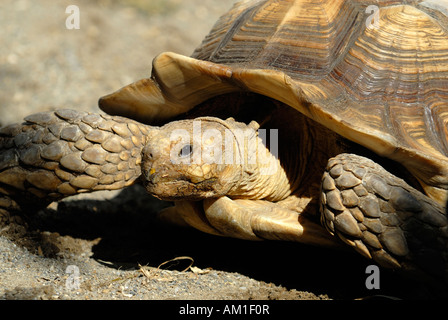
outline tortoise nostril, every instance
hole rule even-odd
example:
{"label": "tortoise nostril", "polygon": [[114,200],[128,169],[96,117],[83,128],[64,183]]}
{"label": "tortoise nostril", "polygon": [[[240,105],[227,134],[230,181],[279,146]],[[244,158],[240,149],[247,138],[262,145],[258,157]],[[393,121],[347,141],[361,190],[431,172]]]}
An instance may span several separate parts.
{"label": "tortoise nostril", "polygon": [[154,150],[151,146],[147,145],[143,150],[142,153],[144,158],[147,159],[152,160],[154,157]]}
{"label": "tortoise nostril", "polygon": [[145,152],[144,155],[143,155],[146,160],[152,161],[154,158],[154,156],[152,152]]}

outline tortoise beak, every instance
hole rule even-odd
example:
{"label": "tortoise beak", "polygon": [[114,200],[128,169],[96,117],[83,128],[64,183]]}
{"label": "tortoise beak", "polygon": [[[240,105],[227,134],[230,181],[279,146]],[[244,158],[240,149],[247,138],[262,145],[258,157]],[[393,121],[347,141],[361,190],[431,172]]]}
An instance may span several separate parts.
{"label": "tortoise beak", "polygon": [[185,197],[182,191],[182,189],[188,188],[185,184],[186,180],[185,181],[181,175],[174,175],[168,173],[169,169],[160,168],[159,172],[153,168],[149,170],[144,172],[143,176],[144,178],[143,184],[147,192],[151,194],[155,197],[161,200],[170,201],[174,201],[184,199]]}

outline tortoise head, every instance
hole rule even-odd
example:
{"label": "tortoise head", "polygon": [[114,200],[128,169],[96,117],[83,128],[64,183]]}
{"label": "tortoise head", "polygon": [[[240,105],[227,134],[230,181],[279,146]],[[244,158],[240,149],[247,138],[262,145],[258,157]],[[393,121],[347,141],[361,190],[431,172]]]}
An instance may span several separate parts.
{"label": "tortoise head", "polygon": [[179,200],[200,200],[205,198],[222,196],[228,194],[231,189],[242,183],[244,173],[250,170],[246,155],[250,155],[250,151],[247,146],[255,146],[250,140],[256,138],[257,134],[254,129],[258,126],[253,122],[249,125],[237,122],[232,119],[223,120],[212,117],[203,117],[190,120],[183,120],[171,122],[156,130],[148,144],[143,150],[142,169],[143,182],[148,192],[161,199],[170,201]]}

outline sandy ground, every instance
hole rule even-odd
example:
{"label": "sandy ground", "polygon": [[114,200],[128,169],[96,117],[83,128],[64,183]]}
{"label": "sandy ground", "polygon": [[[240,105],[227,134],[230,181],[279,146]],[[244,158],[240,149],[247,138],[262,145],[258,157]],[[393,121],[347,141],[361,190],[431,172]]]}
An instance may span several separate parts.
{"label": "sandy ground", "polygon": [[[24,218],[0,216],[0,299],[258,299],[350,299],[385,294],[401,298],[410,285],[395,274],[381,271],[381,290],[367,290],[365,285],[367,261],[352,252],[338,252],[291,243],[273,242],[251,242],[209,236],[194,230],[165,225],[155,220],[156,211],[169,204],[154,200],[138,186],[119,192],[103,192],[69,199]],[[1,32],[0,61],[0,125],[16,122],[31,113],[64,107],[96,112],[98,98],[150,73],[152,59],[160,52],[169,51],[189,55],[221,14],[231,7],[233,0],[201,0],[101,1],[1,0],[0,5],[0,28]],[[74,3],[80,8],[80,30],[67,30],[65,23],[67,18],[66,7]]]}

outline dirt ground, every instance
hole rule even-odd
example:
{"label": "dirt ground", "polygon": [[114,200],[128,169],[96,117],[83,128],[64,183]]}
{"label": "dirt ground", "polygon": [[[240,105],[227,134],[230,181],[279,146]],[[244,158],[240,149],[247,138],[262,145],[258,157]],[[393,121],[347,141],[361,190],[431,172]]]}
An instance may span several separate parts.
{"label": "dirt ground", "polygon": [[[392,273],[381,270],[381,290],[366,290],[366,270],[370,262],[351,252],[338,252],[291,243],[275,242],[250,242],[211,236],[192,230],[166,225],[154,219],[158,210],[169,204],[154,199],[137,186],[125,190],[78,196],[24,217],[0,215],[0,299],[177,299],[210,300],[221,299],[256,300],[349,299],[386,295],[390,297],[425,297],[425,293],[410,294],[414,285]],[[233,0],[104,0],[100,1],[2,0],[0,4],[0,26],[2,44],[0,48],[0,125],[17,122],[30,113],[61,108],[97,111],[97,99],[131,82],[149,75],[153,58],[160,52],[169,51],[189,55],[209,30],[218,17],[232,6]],[[75,4],[80,8],[80,29],[66,29],[67,6]]]}

